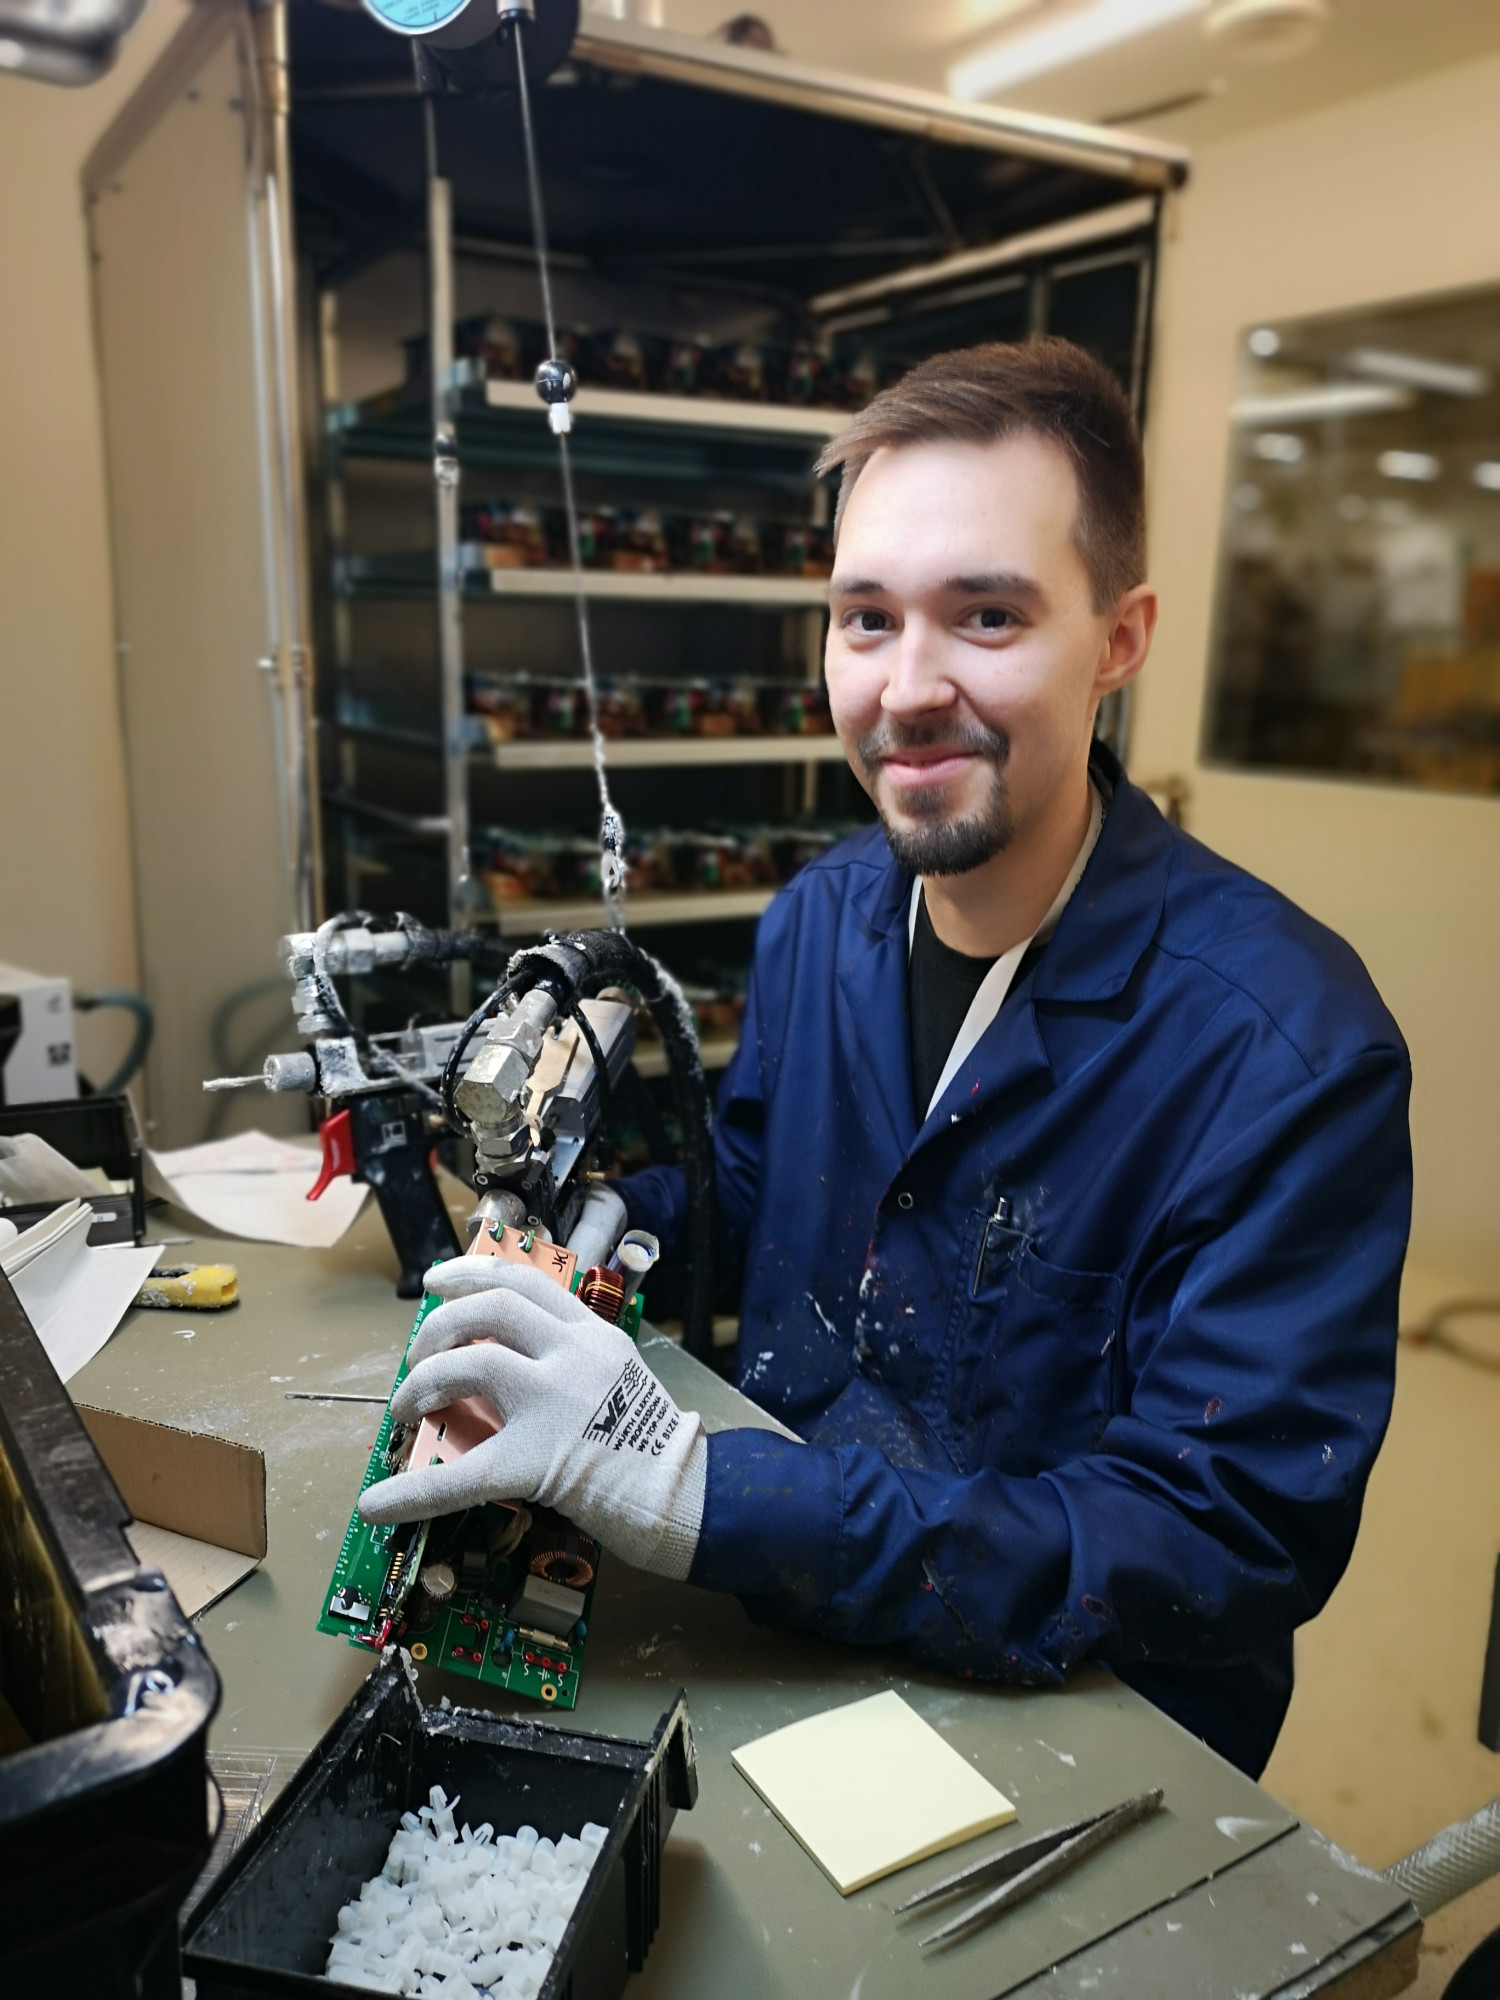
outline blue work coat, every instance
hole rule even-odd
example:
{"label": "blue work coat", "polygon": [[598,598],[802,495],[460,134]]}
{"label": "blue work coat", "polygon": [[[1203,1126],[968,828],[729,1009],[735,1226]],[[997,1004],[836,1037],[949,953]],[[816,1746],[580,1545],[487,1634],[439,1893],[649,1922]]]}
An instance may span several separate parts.
{"label": "blue work coat", "polygon": [[[761,919],[740,1048],[722,1083],[716,1132],[721,1221],[746,1258],[737,1365],[741,1387],[807,1442],[747,1429],[712,1437],[703,1523],[691,1581],[738,1594],[756,1618],[856,1643],[904,1645],[916,1657],[968,1676],[1045,1684],[1092,1655],[1252,1775],[1264,1766],[1290,1699],[1293,1628],[1318,1612],[1346,1567],[1393,1392],[1398,1286],[1410,1219],[1409,1057],[1354,951],[1275,892],[1180,832],[1095,749],[1114,796],[1097,846],[1053,936],[925,1119],[913,1101],[907,998],[909,877],[873,827],[806,868]],[[633,1222],[673,1241],[685,1210],[681,1173],[655,1168],[621,1184]]]}

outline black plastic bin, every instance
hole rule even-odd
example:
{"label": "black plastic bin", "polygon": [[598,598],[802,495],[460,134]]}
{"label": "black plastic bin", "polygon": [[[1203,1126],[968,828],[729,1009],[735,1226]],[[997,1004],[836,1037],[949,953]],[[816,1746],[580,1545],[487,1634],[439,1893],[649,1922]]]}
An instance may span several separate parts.
{"label": "black plastic bin", "polygon": [[553,1839],[592,1820],[610,1830],[537,2000],[617,2000],[629,1972],[641,1967],[660,1917],[660,1853],[676,1811],[696,1802],[697,1774],[685,1693],[679,1693],[648,1742],[584,1735],[547,1725],[506,1721],[476,1710],[423,1708],[406,1658],[392,1648],[187,1921],[183,1969],[197,1981],[198,2000],[238,2000],[241,1995],[303,1995],[322,2000],[366,1990],[321,1977],[340,1910],[381,1868],[403,1812],[425,1804],[433,1784],[460,1798],[460,1818],[476,1826],[488,1820],[502,1834],[528,1823]]}
{"label": "black plastic bin", "polygon": [[[100,1168],[110,1180],[129,1182],[128,1192],[112,1194],[103,1190],[87,1198],[96,1215],[87,1238],[92,1245],[146,1242],[146,1192],[140,1140],[130,1099],[122,1094],[28,1103],[7,1107],[0,1103],[0,1138],[29,1132],[40,1137],[80,1169]],[[13,1204],[4,1212],[22,1231],[59,1206],[56,1200]]]}
{"label": "black plastic bin", "polygon": [[131,1518],[7,1280],[0,1276],[0,1994],[18,2000],[129,1996],[137,2000],[180,2000],[177,1915],[209,1851],[211,1834],[205,1739],[218,1699],[217,1677],[159,1573],[141,1569],[122,1531]]}

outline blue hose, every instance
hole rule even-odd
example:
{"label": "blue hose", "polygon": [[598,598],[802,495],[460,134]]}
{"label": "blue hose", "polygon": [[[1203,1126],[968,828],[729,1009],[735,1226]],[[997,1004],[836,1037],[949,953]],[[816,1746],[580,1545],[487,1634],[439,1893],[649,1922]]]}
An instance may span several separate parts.
{"label": "blue hose", "polygon": [[75,996],[74,1006],[78,1011],[87,1012],[103,1007],[119,1008],[134,1016],[134,1029],[130,1046],[116,1070],[105,1083],[97,1087],[99,1095],[110,1096],[120,1093],[144,1064],[154,1033],[154,1014],[144,995],[124,989],[102,989],[97,992]]}

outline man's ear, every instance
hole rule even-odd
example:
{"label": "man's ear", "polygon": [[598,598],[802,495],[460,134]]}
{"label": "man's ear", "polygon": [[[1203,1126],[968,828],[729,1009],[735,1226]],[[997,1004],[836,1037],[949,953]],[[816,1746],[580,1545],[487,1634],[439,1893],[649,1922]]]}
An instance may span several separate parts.
{"label": "man's ear", "polygon": [[1154,589],[1145,583],[1123,593],[1110,612],[1105,647],[1092,691],[1094,700],[1099,700],[1129,684],[1141,670],[1148,656],[1157,617],[1158,602]]}

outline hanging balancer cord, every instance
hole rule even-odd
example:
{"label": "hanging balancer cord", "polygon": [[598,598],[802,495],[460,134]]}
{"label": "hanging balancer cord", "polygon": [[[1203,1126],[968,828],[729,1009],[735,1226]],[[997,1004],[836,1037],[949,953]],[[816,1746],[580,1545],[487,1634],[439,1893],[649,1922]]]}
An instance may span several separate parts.
{"label": "hanging balancer cord", "polygon": [[624,823],[612,801],[608,786],[604,741],[598,719],[598,704],[574,484],[568,441],[571,419],[569,404],[578,384],[572,367],[559,357],[549,270],[545,218],[541,195],[522,34],[522,21],[530,18],[529,11],[518,6],[502,7],[502,18],[508,18],[514,41],[530,211],[549,357],[537,368],[536,389],[548,407],[549,421],[558,445],[583,677],[587,692],[594,767],[600,803],[601,888],[610,928],[622,934],[625,930]]}

